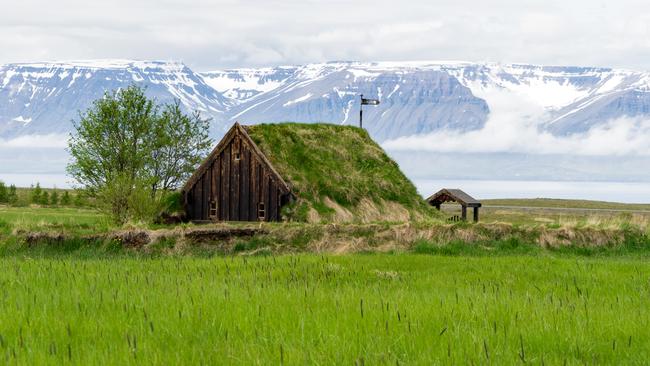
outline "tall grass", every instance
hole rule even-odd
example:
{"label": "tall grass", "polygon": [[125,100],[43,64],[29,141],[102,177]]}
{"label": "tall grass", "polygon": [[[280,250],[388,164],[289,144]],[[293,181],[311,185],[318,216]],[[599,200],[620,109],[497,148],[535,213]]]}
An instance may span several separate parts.
{"label": "tall grass", "polygon": [[0,359],[6,364],[335,364],[543,364],[644,364],[650,356],[648,325],[650,321],[649,262],[630,260],[558,259],[539,257],[447,257],[412,255],[371,255],[342,257],[305,255],[277,257],[161,258],[123,258],[79,260],[75,257],[24,259],[14,257],[1,259]]}

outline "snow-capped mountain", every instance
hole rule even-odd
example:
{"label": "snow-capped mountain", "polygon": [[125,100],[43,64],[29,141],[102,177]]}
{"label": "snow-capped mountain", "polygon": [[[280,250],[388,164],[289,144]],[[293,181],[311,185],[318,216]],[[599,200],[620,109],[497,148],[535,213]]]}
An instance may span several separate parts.
{"label": "snow-capped mountain", "polygon": [[482,128],[498,104],[508,103],[518,108],[517,115],[522,121],[529,119],[541,129],[557,135],[568,135],[585,132],[621,117],[640,117],[650,115],[650,73],[602,68],[538,66],[533,65],[455,62],[381,62],[375,63],[336,62],[288,68],[266,69],[260,74],[259,70],[243,69],[227,70],[203,74],[206,78],[212,75],[221,75],[209,83],[237,100],[230,114],[230,119],[275,122],[289,120],[312,121],[326,121],[344,124],[356,124],[358,119],[358,93],[383,100],[379,106],[367,108],[364,112],[368,122],[366,126],[375,138],[382,140],[445,129],[465,131]]}
{"label": "snow-capped mountain", "polygon": [[104,61],[56,62],[52,63],[14,64],[0,66],[0,137],[6,138],[24,135],[62,133],[70,131],[72,118],[78,118],[78,112],[86,109],[106,92],[134,84],[147,86],[147,94],[162,101],[180,100],[188,110],[198,110],[210,116],[219,116],[229,108],[230,100],[205,83],[203,79],[183,64],[171,62],[150,62],[109,60]]}
{"label": "snow-capped mountain", "polygon": [[[246,70],[230,70],[202,75],[228,75],[219,79],[213,79],[211,84],[219,89],[219,84],[227,85],[230,92],[235,91],[245,95],[230,111],[230,120],[269,122],[288,121],[325,122],[358,125],[359,94],[381,99],[382,103],[378,107],[365,108],[366,127],[375,139],[384,140],[396,137],[427,133],[444,128],[459,130],[469,130],[479,128],[484,123],[489,110],[487,103],[473,95],[471,90],[461,84],[458,79],[440,70],[400,69],[381,69],[372,64],[346,63],[334,63],[316,64],[293,68],[277,68],[278,75],[267,69],[256,83],[257,71]],[[255,86],[259,86],[258,92],[251,91]]]}
{"label": "snow-capped mountain", "polygon": [[483,129],[489,121],[496,124],[503,115],[559,136],[582,133],[621,117],[644,117],[650,115],[650,73],[603,68],[555,67],[510,64],[451,62],[380,62],[376,63],[342,62],[250,69],[234,69],[197,73],[181,63],[174,62],[109,60],[0,65],[0,139],[39,134],[66,133],[71,129],[71,120],[105,92],[133,84],[146,85],[148,94],[163,102],[178,98],[187,110],[198,110],[213,120],[215,137],[226,130],[232,122],[253,123],[288,121],[323,122],[354,125],[358,124],[359,94],[380,99],[381,105],[364,108],[364,125],[375,139],[382,141],[413,135],[421,135],[444,130],[463,132]]}
{"label": "snow-capped mountain", "polygon": [[548,67],[543,66],[483,64],[484,65],[464,65],[460,67],[442,66],[445,70],[459,79],[461,83],[469,87],[475,94],[489,99],[489,94],[499,90],[508,92],[515,98],[543,108],[546,113],[539,126],[558,135],[567,135],[585,132],[592,128],[621,117],[642,117],[650,114],[650,73],[604,68],[564,67]]}

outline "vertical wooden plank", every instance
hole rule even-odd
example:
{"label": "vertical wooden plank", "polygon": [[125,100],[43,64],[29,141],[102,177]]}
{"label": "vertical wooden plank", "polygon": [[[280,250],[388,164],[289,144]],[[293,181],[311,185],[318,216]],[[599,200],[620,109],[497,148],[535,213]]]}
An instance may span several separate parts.
{"label": "vertical wooden plank", "polygon": [[200,184],[200,183],[197,179],[197,183],[195,184],[194,191],[194,219],[196,220],[200,220],[201,205]]}
{"label": "vertical wooden plank", "polygon": [[206,199],[207,211],[207,218],[210,219],[210,209],[211,205],[210,203],[212,200],[212,177],[213,173],[212,164],[210,164],[206,172],[206,181],[207,195]]}
{"label": "vertical wooden plank", "polygon": [[196,188],[196,184],[194,184],[188,193],[189,199],[188,218],[193,221],[196,217],[196,194],[195,196]]}
{"label": "vertical wooden plank", "polygon": [[201,184],[200,179],[197,179],[194,189],[195,191],[195,220],[200,220],[201,204]]}
{"label": "vertical wooden plank", "polygon": [[270,178],[266,169],[263,169],[262,178],[262,182],[261,199],[264,203],[264,207],[265,213],[264,221],[269,221],[269,207],[270,203],[269,196],[269,184]]}
{"label": "vertical wooden plank", "polygon": [[271,179],[269,183],[269,209],[268,211],[269,221],[277,221],[277,209],[278,205],[277,196],[277,187],[275,182]]}
{"label": "vertical wooden plank", "polygon": [[214,168],[213,166],[214,172],[214,186],[215,184],[214,193],[214,199],[217,204],[217,215],[216,220],[222,220],[221,207],[221,161],[220,155],[215,158]]}
{"label": "vertical wooden plank", "polygon": [[259,201],[259,190],[258,165],[257,160],[254,154],[251,154],[251,180],[249,208],[249,221],[257,221],[257,204]]}
{"label": "vertical wooden plank", "polygon": [[202,201],[203,197],[202,193],[203,191],[202,186],[203,188],[201,176],[197,180],[196,188],[197,192],[197,199],[196,203],[197,207],[197,215],[196,219],[201,221],[202,217],[201,215],[202,211],[203,203]]}
{"label": "vertical wooden plank", "polygon": [[240,220],[245,221],[249,220],[250,198],[250,151],[243,143],[241,147],[241,154],[242,160],[240,164],[241,172],[241,180],[240,209]]}
{"label": "vertical wooden plank", "polygon": [[201,220],[207,220],[208,218],[209,205],[208,203],[209,197],[208,192],[209,194],[208,180],[209,176],[207,171],[202,175],[201,179],[202,189],[202,216]]}
{"label": "vertical wooden plank", "polygon": [[224,196],[223,205],[224,215],[223,220],[228,221],[230,220],[230,182],[230,165],[231,157],[230,150],[229,146],[224,149],[222,165],[222,176],[223,186],[222,193]]}
{"label": "vertical wooden plank", "polygon": [[230,189],[231,195],[231,205],[230,220],[239,220],[240,186],[240,161],[241,156],[239,151],[240,141],[238,136],[233,139],[231,147],[231,185]]}
{"label": "vertical wooden plank", "polygon": [[215,158],[212,162],[211,160],[210,168],[209,168],[211,173],[210,176],[211,176],[210,183],[210,201],[214,201],[215,200],[217,195],[216,192],[216,181],[217,173],[215,168],[216,164],[216,160]]}

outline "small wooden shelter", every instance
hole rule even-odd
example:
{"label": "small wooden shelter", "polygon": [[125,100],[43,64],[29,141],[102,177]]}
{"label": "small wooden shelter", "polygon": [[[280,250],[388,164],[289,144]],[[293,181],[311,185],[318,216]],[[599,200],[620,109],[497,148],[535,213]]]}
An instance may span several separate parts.
{"label": "small wooden shelter", "polygon": [[293,195],[290,188],[248,134],[245,128],[236,122],[219,143],[194,173],[182,189],[183,201],[187,219],[193,221],[281,221],[280,208],[292,200]]}
{"label": "small wooden shelter", "polygon": [[467,207],[473,208],[473,218],[474,222],[479,222],[479,209],[482,205],[481,202],[475,199],[460,189],[442,189],[428,198],[427,201],[430,205],[434,206],[439,210],[441,209],[441,205],[446,202],[455,202],[460,204],[462,208],[462,220],[467,220]]}

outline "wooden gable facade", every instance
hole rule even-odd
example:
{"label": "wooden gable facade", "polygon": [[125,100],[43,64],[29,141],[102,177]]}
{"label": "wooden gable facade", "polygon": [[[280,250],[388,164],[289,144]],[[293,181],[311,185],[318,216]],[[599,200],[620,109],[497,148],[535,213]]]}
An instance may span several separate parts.
{"label": "wooden gable facade", "polygon": [[239,123],[235,124],[190,178],[182,190],[186,218],[191,221],[281,221],[280,209],[292,199],[291,190],[258,147]]}

